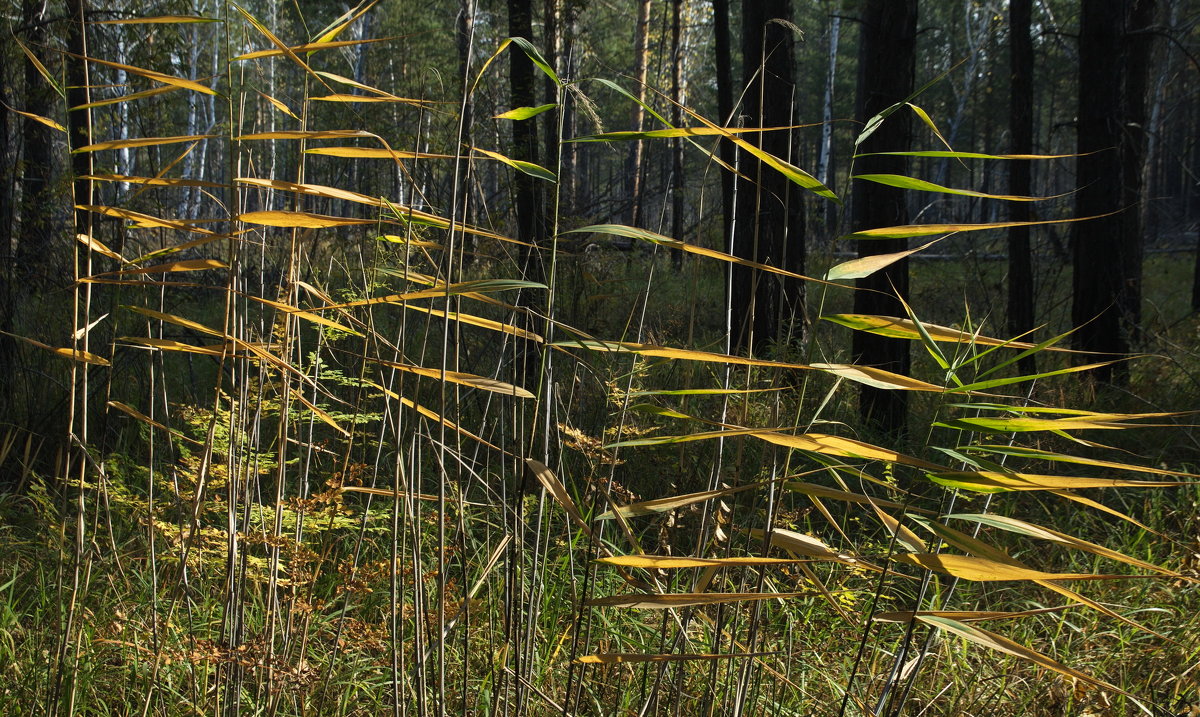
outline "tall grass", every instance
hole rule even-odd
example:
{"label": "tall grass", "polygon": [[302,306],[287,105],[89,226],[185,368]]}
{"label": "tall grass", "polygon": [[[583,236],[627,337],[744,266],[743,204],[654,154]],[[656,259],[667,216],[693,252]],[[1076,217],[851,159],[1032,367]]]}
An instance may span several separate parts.
{"label": "tall grass", "polygon": [[[539,178],[555,208],[561,168],[512,161],[503,145],[466,147],[437,133],[457,126],[468,96],[445,104],[363,85],[321,65],[370,7],[361,5],[307,39],[286,37],[232,2],[203,35],[224,47],[220,73],[208,84],[145,67],[124,70],[156,87],[177,87],[164,103],[213,99],[214,127],[196,136],[106,139],[74,149],[98,158],[81,218],[71,343],[52,360],[71,391],[70,443],[39,461],[33,436],[13,429],[0,441],[0,466],[20,473],[17,492],[4,496],[6,565],[0,573],[0,664],[9,665],[0,700],[4,712],[127,714],[969,714],[1152,713],[1191,697],[1196,651],[1195,476],[1175,463],[1184,451],[1135,459],[1095,442],[1151,430],[1191,438],[1180,414],[1110,405],[1092,410],[1079,386],[1086,371],[1051,339],[993,339],[968,319],[953,328],[907,318],[830,313],[800,341],[753,358],[726,353],[720,280],[736,257],[645,229],[601,223],[567,231],[552,211],[552,244],[530,248],[511,234],[508,201],[480,196],[479,184],[520,171]],[[692,151],[714,156],[713,142],[733,142],[823,198],[837,193],[686,107],[689,128],[586,136],[593,146],[687,137]],[[912,438],[896,445],[855,424],[850,404],[857,383],[917,394]],[[929,361],[911,378],[844,362],[847,331],[871,331],[909,340]],[[462,83],[471,93],[499,78],[502,53],[527,53],[567,100],[590,86],[558,77],[529,42],[502,42]],[[812,294],[836,305],[852,278],[880,268],[887,258],[834,265]],[[159,176],[114,176],[99,170],[125,149],[159,159]],[[405,131],[368,130],[371,105],[403,110]],[[270,97],[258,80],[290,73],[303,97]],[[933,236],[985,226],[879,228],[875,235]],[[1019,358],[1037,351],[1043,374],[1017,375]],[[614,235],[642,247],[632,255],[603,248]],[[530,250],[545,272],[535,282],[523,273]],[[667,268],[668,252],[687,254],[682,274]],[[346,186],[310,183],[309,176],[346,177]],[[876,179],[929,192],[911,177]],[[209,184],[194,182],[203,146]],[[569,252],[580,232],[597,248]]]}

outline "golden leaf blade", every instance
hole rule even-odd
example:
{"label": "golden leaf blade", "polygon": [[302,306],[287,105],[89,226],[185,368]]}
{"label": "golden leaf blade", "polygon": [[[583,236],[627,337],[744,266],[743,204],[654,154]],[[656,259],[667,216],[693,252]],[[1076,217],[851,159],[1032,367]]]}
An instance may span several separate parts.
{"label": "golden leaf blade", "polygon": [[581,526],[590,534],[590,528],[587,523],[577,505],[565,487],[550,468],[543,463],[535,459],[527,458],[525,462],[528,470],[567,513],[576,524]]}
{"label": "golden leaf blade", "polygon": [[147,137],[111,140],[95,143],[74,149],[72,153],[83,153],[107,150],[165,145],[206,140],[217,135],[187,135],[185,136],[155,137]]}
{"label": "golden leaf blade", "polygon": [[893,555],[893,561],[907,563],[962,579],[978,582],[1003,581],[1067,580],[1095,580],[1134,577],[1085,573],[1049,573],[1017,565],[995,561],[980,557],[945,554],[916,553]]}
{"label": "golden leaf blade", "polygon": [[363,336],[360,332],[337,322],[314,313],[285,303],[267,299],[250,294],[243,294],[247,298],[311,322],[323,325],[347,333],[358,336]]}
{"label": "golden leaf blade", "polygon": [[364,381],[365,384],[381,391],[392,399],[397,400],[403,405],[415,411],[419,414],[437,422],[458,433],[494,450],[500,451],[503,450],[481,437],[458,425],[453,421],[426,407],[400,395],[372,381]]}
{"label": "golden leaf blade", "polygon": [[1083,681],[1098,687],[1132,697],[1129,693],[1113,685],[1073,669],[1035,651],[997,634],[947,618],[933,615],[917,616],[918,621],[960,636],[969,641],[999,652],[1011,655],[1039,665],[1054,672]]}
{"label": "golden leaf blade", "polygon": [[308,154],[346,158],[387,159],[422,159],[426,158],[441,159],[453,159],[454,155],[395,150],[379,148],[347,146],[311,148],[304,150]]}
{"label": "golden leaf blade", "polygon": [[849,364],[815,363],[810,367],[852,381],[877,388],[896,390],[935,392],[943,392],[943,387],[899,374],[872,367]]}
{"label": "golden leaf blade", "polygon": [[421,312],[436,317],[508,334],[539,343],[544,343],[543,337],[533,332],[525,330],[515,326],[486,318],[452,311],[447,312],[436,309],[419,306],[412,304],[404,304],[408,310]]}
{"label": "golden leaf blade", "polygon": [[76,205],[74,208],[129,220],[136,226],[140,228],[168,228],[186,232],[213,235],[211,231],[185,223],[181,221],[160,218],[134,211],[110,206],[92,205]]}
{"label": "golden leaf blade", "polygon": [[175,86],[209,95],[217,95],[216,91],[209,87],[198,82],[146,69],[91,57],[81,57],[72,53],[68,53],[75,57],[93,63],[117,69],[161,83]]}
{"label": "golden leaf blade", "polygon": [[336,430],[344,436],[349,437],[350,433],[339,425],[336,420],[325,411],[318,406],[309,401],[298,391],[294,389],[289,389],[292,397],[303,405],[320,420]]}
{"label": "golden leaf blade", "polygon": [[397,370],[438,380],[442,380],[482,390],[524,399],[536,398],[534,394],[521,387],[501,381],[467,373],[429,368],[412,365],[380,360],[375,361],[380,364]]}
{"label": "golden leaf blade", "polygon": [[1074,490],[1087,488],[1147,487],[1176,487],[1192,484],[1187,482],[1177,481],[1152,481],[1032,474],[1020,473],[1006,474],[988,471],[968,472],[941,471],[929,474],[930,479],[942,485],[983,492],[1047,490]]}
{"label": "golden leaf blade", "polygon": [[0,330],[0,333],[41,349],[49,351],[59,356],[84,363],[102,366],[110,366],[111,364],[107,359],[80,349],[54,347],[33,339],[8,332]]}
{"label": "golden leaf blade", "polygon": [[[372,39],[306,43],[301,45],[291,46],[287,49],[293,54],[308,53],[326,49],[333,49],[358,45],[390,41],[393,38],[370,38]],[[233,61],[240,61],[270,57],[282,56],[286,54],[283,49],[276,48],[249,52],[232,58]]]}
{"label": "golden leaf blade", "polygon": [[60,123],[44,116],[29,112],[16,109],[4,103],[0,102],[5,107],[11,111],[21,116],[31,119],[55,130],[66,133],[67,129]]}
{"label": "golden leaf blade", "polygon": [[358,130],[285,130],[244,135],[234,138],[237,141],[271,140],[280,139],[331,139],[354,138],[371,138],[377,136],[369,132]]}
{"label": "golden leaf blade", "polygon": [[222,188],[226,186],[219,183],[182,178],[164,177],[153,177],[135,176],[106,173],[95,173],[97,174],[84,175],[80,178],[98,181],[119,182],[152,186],[181,187]]}
{"label": "golden leaf blade", "polygon": [[1016,619],[1044,614],[1056,613],[1076,607],[1074,604],[1018,611],[951,611],[947,610],[914,612],[910,611],[882,612],[874,614],[873,620],[879,622],[890,622],[907,623],[922,617],[940,617],[947,618],[961,622],[969,622],[1006,619]]}
{"label": "golden leaf blade", "polygon": [[[778,548],[794,554],[831,562],[835,562],[876,571],[881,569],[852,555],[842,553],[833,549],[817,537],[784,528],[776,528],[771,531],[771,547]],[[753,537],[759,540],[764,540],[766,535],[765,531],[758,529],[752,529],[747,532]]]}
{"label": "golden leaf blade", "polygon": [[101,25],[127,25],[150,24],[176,24],[199,23],[218,23],[220,19],[190,15],[165,15],[161,16],[130,18],[98,21],[92,21],[92,24]]}
{"label": "golden leaf blade", "polygon": [[147,308],[135,306],[127,306],[125,308],[148,317],[188,328],[198,332],[214,336],[224,337],[224,333],[210,328],[192,320],[179,316],[156,311]]}
{"label": "golden leaf blade", "polygon": [[307,212],[272,210],[245,213],[238,215],[236,219],[245,223],[284,228],[327,228],[341,226],[350,226],[376,224],[378,220],[331,216]]}
{"label": "golden leaf blade", "polygon": [[110,400],[107,405],[151,426],[157,428],[188,442],[193,444],[202,446],[203,442],[192,438],[159,422],[140,412],[128,405],[118,401]]}
{"label": "golden leaf blade", "polygon": [[575,660],[580,664],[627,664],[687,661],[712,661],[726,659],[749,658],[765,656],[774,653],[764,652],[746,652],[742,653],[710,653],[680,654],[676,653],[664,654],[622,653],[600,653],[581,656]]}
{"label": "golden leaf blade", "polygon": [[119,254],[108,247],[102,242],[87,234],[79,233],[75,235],[76,239],[90,250],[117,261],[122,264],[130,263]]}
{"label": "golden leaf blade", "polygon": [[613,607],[647,609],[668,609],[736,602],[743,602],[776,599],[785,599],[809,595],[807,593],[794,592],[790,593],[685,593],[663,594],[641,594],[610,596],[590,599],[584,602],[585,606],[600,607]]}
{"label": "golden leaf blade", "polygon": [[864,278],[870,276],[878,271],[921,251],[940,241],[941,237],[918,247],[898,252],[865,256],[849,260],[836,265],[827,271],[824,278],[829,281]]}
{"label": "golden leaf blade", "polygon": [[740,486],[717,490],[698,492],[638,502],[617,507],[598,516],[596,520],[609,520],[619,516],[624,518],[655,514],[706,501],[743,491],[764,486],[764,481]]}
{"label": "golden leaf blade", "polygon": [[93,108],[103,106],[142,99],[178,90],[179,87],[172,85],[164,85],[145,90],[131,93],[124,95],[103,99],[97,100],[70,108],[74,111]]}
{"label": "golden leaf blade", "polygon": [[953,514],[944,516],[943,520],[955,519],[973,522],[998,528],[1036,539],[1045,540],[1137,567],[1177,577],[1178,573],[1156,565],[1127,555],[1118,551],[1055,530],[1007,516],[995,514]]}
{"label": "golden leaf blade", "polygon": [[269,102],[277,110],[295,119],[300,120],[300,117],[293,112],[285,103],[275,98],[260,91],[257,91],[259,95]]}
{"label": "golden leaf blade", "polygon": [[394,96],[336,93],[329,95],[309,97],[313,101],[319,101],[343,103],[399,103],[423,107],[430,106],[431,102],[424,100]]}
{"label": "golden leaf blade", "polygon": [[284,191],[294,192],[327,198],[336,199],[377,207],[384,206],[383,200],[377,197],[373,197],[352,191],[324,185],[304,184],[298,184],[282,180],[251,178],[235,178],[237,183]]}
{"label": "golden leaf blade", "polygon": [[932,515],[936,512],[892,501],[870,497],[866,495],[840,490],[805,482],[788,480],[783,484],[785,489],[816,497],[862,504],[871,504],[881,507],[904,510],[910,512]]}
{"label": "golden leaf blade", "polygon": [[131,275],[161,273],[188,272],[212,269],[225,269],[229,266],[218,260],[212,259],[193,259],[166,263],[142,268],[128,269],[107,274],[101,274],[96,276],[119,275]]}
{"label": "golden leaf blade", "polygon": [[800,562],[799,560],[760,557],[710,558],[700,558],[652,555],[623,555],[598,558],[596,562],[627,567],[650,569],[672,569],[702,567],[751,566],[789,564]]}

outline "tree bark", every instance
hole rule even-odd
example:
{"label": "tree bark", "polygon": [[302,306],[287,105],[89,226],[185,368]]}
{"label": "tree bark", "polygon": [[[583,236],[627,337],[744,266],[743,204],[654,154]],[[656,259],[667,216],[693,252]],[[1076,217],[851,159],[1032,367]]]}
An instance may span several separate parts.
{"label": "tree bark", "polygon": [[[69,0],[68,6],[70,14],[68,22],[67,43],[68,50],[74,57],[67,57],[67,102],[69,109],[87,104],[90,100],[88,63],[81,58],[88,56],[86,32],[87,0]],[[92,152],[71,154],[72,178],[75,204],[92,205],[93,180],[83,178],[92,174]],[[69,110],[68,125],[70,149],[74,149],[91,143],[91,109]],[[90,233],[91,213],[81,210],[76,210],[75,231]]]}
{"label": "tree bark", "polygon": [[[911,94],[914,85],[917,0],[863,0],[857,96],[857,117],[862,123]],[[908,214],[904,190],[856,179],[852,203],[852,226],[854,231],[907,224]],[[905,317],[900,298],[908,294],[909,277],[907,259],[856,282],[854,313]],[[852,349],[855,362],[906,375],[910,372],[909,342],[862,332],[854,332]],[[907,400],[904,392],[864,386],[860,390],[860,412],[865,422],[895,436],[905,431]],[[862,154],[908,150],[911,139],[911,113],[902,109],[890,115],[856,151]],[[856,174],[906,174],[906,159],[895,156],[867,156],[857,159]],[[905,251],[906,239],[862,240],[857,251],[860,257]]]}
{"label": "tree bark", "polygon": [[[522,278],[529,281],[545,282],[545,272],[542,262],[541,249],[545,246],[546,230],[543,193],[535,178],[522,172],[514,172],[512,176],[515,192],[515,213],[517,238],[529,244],[521,249]],[[510,98],[513,107],[536,106],[536,98],[533,61],[515,46],[510,48]],[[537,118],[511,122],[513,137],[512,159],[538,164],[538,151]],[[532,13],[531,0],[508,0],[510,36],[532,39]],[[536,379],[540,352],[531,349],[521,353],[524,365],[517,370],[527,383]],[[519,295],[517,304],[540,313],[540,294],[530,290],[522,290]],[[538,331],[543,328],[535,325],[531,314],[527,319],[527,330]]]}
{"label": "tree bark", "polygon": [[[560,216],[576,214],[581,205],[580,196],[581,181],[578,157],[578,143],[568,142],[561,149],[561,169],[559,178]],[[574,69],[577,65],[575,54],[576,25],[579,8],[579,0],[567,0],[563,3],[560,34],[562,51],[559,65],[564,73],[560,77],[568,80],[574,78]],[[572,92],[564,91],[561,96],[564,132],[567,137],[576,136],[576,112]]]}
{"label": "tree bark", "polygon": [[[841,16],[836,14],[831,17],[829,35],[828,61],[823,106],[821,143],[817,171],[817,178],[827,186],[831,186],[833,170],[833,121],[836,73],[841,21]],[[831,230],[836,222],[837,206],[832,202],[826,202],[825,221],[827,230]]]}
{"label": "tree bark", "polygon": [[1157,8],[1156,0],[1135,0],[1128,9],[1126,32],[1123,38],[1124,86],[1121,153],[1122,157],[1122,185],[1123,231],[1127,249],[1127,261],[1122,264],[1122,282],[1127,294],[1127,303],[1123,308],[1131,342],[1140,340],[1142,267],[1144,252],[1145,176],[1148,135],[1146,130],[1148,119],[1147,101],[1150,83],[1149,71],[1156,37],[1150,30],[1155,23]]}
{"label": "tree bark", "polygon": [[[1034,126],[1033,111],[1033,46],[1030,32],[1032,0],[1011,0],[1009,8],[1010,26],[1010,130],[1013,154],[1032,154]],[[1010,227],[1008,239],[1008,331],[1014,335],[1026,333],[1035,327],[1034,288],[1029,227]],[[1009,194],[1023,196],[1032,195],[1031,164],[1026,161],[1010,161],[1009,166]],[[1010,202],[1010,221],[1030,221],[1031,213],[1028,202]],[[1022,369],[1031,373],[1036,370],[1035,359],[1031,354],[1022,365]]]}
{"label": "tree bark", "polygon": [[[712,0],[714,32],[714,44],[718,122],[723,125],[733,123],[732,72],[731,44],[729,25],[729,0]],[[732,230],[734,214],[734,175],[728,171],[722,171],[721,177],[722,225],[722,243],[727,253],[732,249]],[[719,158],[731,167],[735,161],[733,144],[723,140],[718,146]]]}
{"label": "tree bark", "polygon": [[[562,70],[559,64],[559,0],[544,0],[543,11],[543,31],[544,39],[543,56],[556,73],[561,75]],[[558,173],[557,161],[559,150],[559,114],[563,109],[559,107],[542,114],[543,145],[546,166],[550,171]],[[558,89],[552,79],[544,75],[544,101],[548,103],[557,102]]]}
{"label": "tree bark", "polygon": [[[24,118],[22,126],[23,173],[21,212],[14,262],[17,287],[25,284],[45,268],[46,237],[50,235],[50,225],[53,219],[52,162],[53,130],[30,118]],[[53,116],[53,92],[32,62],[26,61],[24,71],[24,110],[45,117]],[[35,0],[22,0],[22,18],[28,26],[24,39],[27,46],[35,53],[46,45],[46,4]]]}
{"label": "tree bark", "polygon": [[[672,0],[671,29],[671,90],[672,106],[671,121],[677,127],[683,124],[682,101],[682,81],[684,57],[681,51],[681,21],[683,0]],[[683,241],[684,190],[683,163],[683,139],[674,139],[672,143],[671,222],[671,237]],[[682,268],[683,252],[675,251],[672,255],[672,263],[677,269]]]}
{"label": "tree bark", "polygon": [[[1119,0],[1090,0],[1082,4],[1079,39],[1079,97],[1077,136],[1077,177],[1076,214],[1080,217],[1098,217],[1075,225],[1072,235],[1073,271],[1072,322],[1078,327],[1074,335],[1076,348],[1115,358],[1129,352],[1140,303],[1140,242],[1129,234],[1129,220],[1119,212],[1128,196],[1123,175],[1127,160],[1124,124],[1127,108],[1125,46],[1126,1]],[[1128,372],[1123,363],[1096,369],[1093,374],[1100,381],[1126,381]]]}
{"label": "tree bark", "polygon": [[[650,0],[639,0],[634,38],[635,74],[635,83],[634,92],[640,103],[644,103],[646,98],[646,86],[649,58],[649,18],[651,6]],[[625,176],[627,198],[629,202],[628,221],[629,226],[637,226],[640,221],[642,184],[641,180],[644,151],[644,142],[636,141],[631,144],[629,162]],[[645,112],[639,104],[633,108],[631,119],[634,131],[644,130]]]}
{"label": "tree bark", "polygon": [[[463,99],[460,138],[461,144],[460,151],[469,152],[467,148],[473,146],[474,102],[470,95],[471,69],[471,60],[470,56],[475,18],[474,0],[461,0],[457,24],[457,47]],[[459,218],[465,225],[473,224],[471,177],[470,163],[465,161],[465,175],[461,184],[462,207]],[[473,262],[477,243],[474,236],[464,232],[461,236],[462,250],[462,263],[464,267]]]}
{"label": "tree bark", "polygon": [[[10,144],[9,111],[0,111],[0,304],[0,330],[11,333],[13,329],[13,295],[12,291],[13,249],[14,192],[16,183],[16,148]],[[10,69],[8,52],[0,51],[0,101],[9,106],[15,106],[13,98],[9,96]],[[10,359],[13,340],[8,336],[0,335],[0,362]]]}
{"label": "tree bark", "polygon": [[[804,265],[804,204],[793,184],[777,171],[750,157],[742,162],[742,174],[752,181],[738,180],[736,213],[738,225],[732,251],[736,256],[802,273]],[[792,125],[794,91],[793,72],[793,37],[791,29],[771,19],[790,21],[790,0],[764,0],[743,3],[743,72],[744,80],[743,107],[749,126],[772,127]],[[736,348],[761,354],[770,343],[783,339],[780,331],[787,321],[803,320],[803,283],[735,264],[732,285],[733,337]],[[791,134],[788,130],[747,134],[745,139],[772,155],[792,162]]]}

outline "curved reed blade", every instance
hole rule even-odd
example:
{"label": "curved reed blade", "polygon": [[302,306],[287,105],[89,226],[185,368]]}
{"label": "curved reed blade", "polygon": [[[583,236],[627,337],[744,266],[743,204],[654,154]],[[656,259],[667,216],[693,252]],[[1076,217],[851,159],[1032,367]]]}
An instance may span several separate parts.
{"label": "curved reed blade", "polygon": [[601,653],[585,655],[575,659],[578,664],[628,664],[697,661],[709,662],[717,660],[761,657],[776,654],[772,652],[745,652],[736,653],[707,654],[703,653],[687,654],[607,653]]}
{"label": "curved reed blade", "polygon": [[1113,685],[1062,664],[1031,649],[995,633],[948,618],[935,615],[922,615],[915,619],[939,629],[958,635],[969,641],[996,651],[1005,653],[1036,664],[1052,671],[1116,693],[1132,697],[1129,693]]}
{"label": "curved reed blade", "polygon": [[802,562],[798,560],[758,557],[706,558],[699,558],[653,555],[622,555],[599,558],[594,562],[614,565],[647,569],[677,569],[703,567],[754,566],[792,564]]}
{"label": "curved reed blade", "polygon": [[685,593],[663,594],[624,595],[595,598],[584,601],[584,606],[595,607],[611,607],[641,609],[671,609],[740,602],[748,602],[777,599],[782,600],[813,595],[810,593],[798,592],[784,593]]}

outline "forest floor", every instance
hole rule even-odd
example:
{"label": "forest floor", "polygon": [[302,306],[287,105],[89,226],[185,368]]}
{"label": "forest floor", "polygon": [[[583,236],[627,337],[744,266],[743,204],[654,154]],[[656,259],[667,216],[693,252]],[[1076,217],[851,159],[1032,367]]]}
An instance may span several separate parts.
{"label": "forest floor", "polygon": [[[208,714],[219,708],[254,714],[413,714],[439,703],[455,714],[562,714],[597,715],[729,713],[739,701],[755,714],[864,714],[908,683],[883,691],[905,623],[864,622],[863,615],[909,610],[919,580],[891,578],[843,563],[784,566],[768,574],[740,568],[717,576],[650,570],[643,576],[667,592],[687,592],[704,579],[709,592],[800,592],[790,599],[760,600],[752,610],[719,606],[658,610],[580,609],[582,600],[627,591],[618,570],[586,567],[600,553],[546,492],[525,488],[522,494],[468,476],[443,522],[420,500],[399,506],[342,490],[366,481],[372,467],[358,461],[325,470],[303,498],[271,499],[271,457],[265,456],[254,501],[227,500],[229,476],[216,471],[205,489],[195,481],[211,410],[183,406],[170,479],[136,454],[146,429],[98,460],[103,477],[83,485],[64,478],[19,430],[0,437],[0,468],[20,489],[0,496],[0,663],[8,667],[0,692],[0,714],[34,713],[65,694],[79,714]],[[1134,697],[1156,715],[1175,714],[1200,697],[1200,485],[1145,491],[1130,488],[1083,493],[1145,526],[1037,492],[1007,497],[1000,511],[1167,570],[1167,576],[1070,583],[1099,607],[1087,608],[1030,582],[933,581],[924,599],[947,610],[1002,612],[983,626]],[[919,627],[913,644],[929,650],[918,671],[915,646],[902,668],[913,677],[904,715],[1110,716],[1147,713],[1118,691],[998,651]],[[598,252],[564,265],[564,313],[581,330],[646,343],[719,348],[720,285],[655,262],[660,275],[639,336],[628,331],[646,288],[647,259],[638,253]],[[1189,411],[1198,404],[1200,319],[1188,309],[1191,256],[1161,253],[1148,256],[1145,351],[1153,356],[1134,362],[1128,390],[1095,391],[1071,375],[1043,379],[1037,395],[1056,405],[1123,413]],[[626,436],[655,435],[674,423],[581,400],[563,420],[563,479],[590,519],[602,508],[599,475],[617,477],[607,489],[623,502],[703,489],[713,455],[709,449],[664,445],[621,454],[619,471],[608,447],[619,420]],[[972,306],[972,324],[995,336],[1003,262],[914,261],[913,303],[929,323],[965,325],[962,306]],[[788,498],[774,508],[776,526],[851,547],[858,558],[878,565],[894,555],[896,540],[868,513]],[[1107,460],[1200,474],[1200,444],[1192,415],[1104,436]],[[693,506],[628,521],[628,535],[610,521],[600,542],[613,552],[693,554],[701,514]],[[989,533],[1011,556],[1057,574],[1122,572],[1092,551],[1049,551],[1031,536]],[[640,364],[628,374],[597,358],[586,369],[632,390],[675,386],[686,378],[661,362]],[[757,425],[812,409],[820,397],[774,403],[769,390],[734,404]],[[751,654],[738,659],[583,665],[584,654],[662,654],[676,652]],[[767,508],[758,499],[729,496],[719,519],[738,545]],[[1040,301],[1057,320],[1066,312],[1069,274],[1046,281]],[[844,335],[822,321],[814,329],[824,362],[845,359]],[[767,452],[745,446],[730,452],[730,475],[770,478],[753,467]],[[842,391],[825,410],[829,433],[853,420],[853,392]],[[941,439],[933,428],[911,435],[899,449],[928,457]],[[943,405],[933,398],[912,401],[913,426],[936,423]],[[239,510],[241,563],[230,573],[228,520]],[[962,494],[959,514],[998,510],[985,496]],[[890,484],[875,497],[899,500],[900,466],[879,475]],[[820,313],[849,311],[845,295],[830,293]],[[1043,450],[1068,450],[1072,440],[1051,436],[1037,444]],[[445,641],[436,640],[438,625],[453,624]],[[933,380],[938,370],[927,364],[916,375]],[[700,397],[691,408],[720,414]]]}

